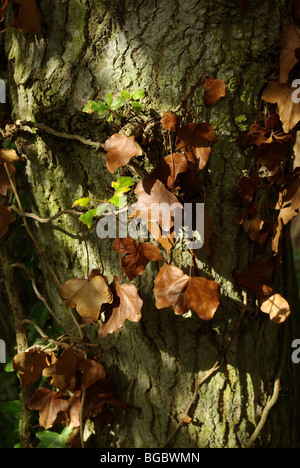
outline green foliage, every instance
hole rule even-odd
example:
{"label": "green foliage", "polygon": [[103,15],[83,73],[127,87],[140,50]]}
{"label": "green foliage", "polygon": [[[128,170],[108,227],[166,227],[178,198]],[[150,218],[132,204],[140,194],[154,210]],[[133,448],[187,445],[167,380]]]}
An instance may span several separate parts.
{"label": "green foliage", "polygon": [[120,122],[122,118],[126,114],[131,110],[138,114],[143,110],[142,104],[138,101],[144,98],[145,94],[143,90],[138,89],[131,93],[125,90],[121,91],[119,96],[114,97],[110,91],[106,96],[105,99],[97,102],[90,100],[86,104],[83,109],[83,112],[90,113],[97,112],[101,116],[106,114],[107,121],[111,121],[115,119]]}
{"label": "green foliage", "polygon": [[69,436],[72,432],[73,428],[69,427],[65,427],[62,431],[61,433],[53,432],[55,431],[45,430],[36,433],[36,436],[40,441],[37,447],[38,448],[67,448],[66,445],[67,440]]}

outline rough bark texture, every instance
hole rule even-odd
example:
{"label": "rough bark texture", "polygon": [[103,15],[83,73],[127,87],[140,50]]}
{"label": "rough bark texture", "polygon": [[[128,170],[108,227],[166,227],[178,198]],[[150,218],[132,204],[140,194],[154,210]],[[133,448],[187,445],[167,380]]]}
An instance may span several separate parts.
{"label": "rough bark texture", "polygon": [[[23,35],[13,28],[4,33],[10,88],[10,101],[14,118],[45,123],[56,130],[84,136],[102,142],[114,131],[98,117],[81,113],[83,106],[90,99],[101,99],[109,92],[141,88],[147,91],[146,104],[160,113],[177,104],[190,86],[205,74],[225,80],[227,93],[211,110],[204,107],[202,91],[195,90],[190,109],[197,110],[199,119],[209,122],[215,129],[217,140],[202,176],[206,189],[206,206],[212,216],[211,256],[203,248],[199,253],[199,266],[220,282],[222,297],[221,304],[213,320],[207,323],[190,314],[180,317],[167,310],[160,311],[155,308],[152,287],[159,265],[149,264],[145,274],[136,281],[144,303],[141,323],[128,323],[118,332],[103,339],[99,345],[99,353],[109,374],[116,383],[116,396],[125,402],[129,383],[135,379],[125,419],[116,439],[116,447],[158,447],[163,445],[184,413],[193,393],[196,381],[210,369],[229,336],[240,314],[241,297],[232,280],[232,270],[247,268],[249,242],[245,233],[234,224],[235,210],[232,203],[238,179],[249,164],[233,141],[254,122],[260,99],[260,93],[272,71],[272,64],[278,57],[277,41],[280,28],[289,15],[289,3],[282,0],[225,1],[167,0],[119,1],[93,0],[40,0],[39,4],[45,23],[42,32],[35,36]],[[272,391],[277,372],[282,364],[284,368],[279,397],[255,443],[259,447],[297,447],[297,368],[291,364],[290,346],[298,331],[297,309],[293,301],[295,286],[286,281],[291,277],[291,253],[288,241],[285,248],[282,291],[292,304],[292,319],[282,326],[272,324],[269,318],[250,305],[235,338],[229,347],[224,365],[201,387],[191,413],[192,421],[181,428],[169,444],[175,447],[245,447],[260,418]],[[117,175],[111,176],[106,167],[104,154],[74,141],[66,141],[38,131],[36,135],[22,140],[26,160],[21,177],[23,185],[25,180],[32,211],[43,217],[54,215],[61,209],[70,208],[75,199],[90,195],[100,199]],[[30,221],[39,245],[61,282],[73,277],[86,276],[86,251],[77,219],[67,214],[49,224],[43,225]],[[118,257],[111,249],[111,240],[101,243],[106,275],[111,279],[120,273]],[[65,310],[55,283],[41,263],[49,297],[57,314],[63,317]],[[99,266],[94,226],[88,235],[91,268]],[[113,433],[106,432],[97,442],[98,446],[109,446],[113,440]],[[180,259],[182,267],[190,265],[187,252],[177,252],[175,258]],[[118,430],[119,416],[113,425],[113,432]]]}

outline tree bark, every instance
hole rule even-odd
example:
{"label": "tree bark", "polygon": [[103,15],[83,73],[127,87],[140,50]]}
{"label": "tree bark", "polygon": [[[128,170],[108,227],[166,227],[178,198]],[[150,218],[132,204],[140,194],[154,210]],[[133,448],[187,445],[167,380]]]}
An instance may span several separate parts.
{"label": "tree bark", "polygon": [[[219,282],[222,296],[219,308],[211,322],[204,322],[195,315],[177,316],[170,310],[157,310],[152,292],[154,279],[162,265],[149,264],[144,274],[134,281],[143,300],[142,319],[139,323],[128,322],[117,332],[97,341],[95,329],[90,326],[86,329],[98,345],[101,360],[116,385],[116,397],[125,402],[129,384],[133,382],[124,421],[118,415],[111,429],[107,429],[95,443],[110,447],[115,442],[116,447],[160,447],[235,448],[246,447],[273,393],[275,380],[280,373],[280,388],[277,399],[252,446],[286,448],[298,446],[298,368],[291,361],[291,341],[299,336],[298,308],[288,231],[282,249],[281,291],[292,307],[291,319],[282,325],[276,325],[249,300],[240,324],[223,360],[213,374],[198,389],[197,384],[213,366],[232,333],[243,309],[242,293],[233,280],[233,271],[247,269],[250,242],[246,234],[234,222],[236,211],[233,204],[238,178],[248,169],[250,161],[235,144],[235,139],[255,121],[262,91],[272,73],[272,64],[279,58],[278,37],[282,25],[289,21],[290,2],[281,0],[226,1],[172,0],[115,1],[95,0],[52,1],[40,0],[39,5],[44,21],[43,30],[35,36],[22,34],[12,27],[4,34],[12,115],[15,120],[43,123],[57,131],[84,137],[102,143],[114,132],[113,127],[95,115],[82,114],[82,108],[89,99],[97,100],[105,97],[107,93],[140,88],[146,91],[146,106],[159,113],[176,107],[190,87],[203,75],[225,80],[227,95],[211,108],[204,107],[202,88],[196,88],[187,103],[193,117],[211,124],[218,136],[209,161],[198,181],[205,187],[206,207],[212,217],[210,251],[203,248],[197,252],[199,268]],[[112,176],[107,170],[104,151],[36,129],[34,134],[23,133],[20,139],[25,159],[17,181],[27,194],[31,211],[42,217],[49,217],[64,209],[70,209],[74,200],[87,196],[99,199],[108,197],[106,189],[122,170]],[[28,220],[40,248],[61,283],[73,277],[85,277],[87,268],[86,249],[78,218],[67,213],[51,222],[44,224]],[[49,299],[57,316],[67,321],[63,299],[45,264],[41,262],[41,273]],[[100,242],[106,277],[120,276],[119,258],[112,250],[112,239]],[[100,267],[94,225],[86,234],[91,269]],[[183,251],[177,251],[173,258],[183,268],[190,268],[190,257]],[[191,401],[190,422],[175,429]]]}

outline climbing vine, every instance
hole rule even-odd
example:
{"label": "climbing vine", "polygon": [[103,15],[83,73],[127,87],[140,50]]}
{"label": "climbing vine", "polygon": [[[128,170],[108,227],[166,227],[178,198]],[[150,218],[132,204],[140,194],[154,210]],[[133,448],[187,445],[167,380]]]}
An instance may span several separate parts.
{"label": "climbing vine", "polygon": [[[93,323],[99,339],[119,330],[126,321],[139,322],[142,317],[143,300],[133,280],[144,272],[149,262],[161,262],[159,272],[154,281],[153,292],[157,309],[171,308],[177,316],[192,310],[202,320],[212,320],[221,302],[220,284],[199,269],[195,253],[183,229],[179,241],[189,246],[190,268],[188,273],[175,264],[172,254],[178,238],[175,227],[175,209],[183,216],[186,193],[191,197],[198,182],[197,177],[206,166],[218,136],[211,124],[193,119],[185,107],[196,88],[202,87],[204,103],[207,107],[213,106],[227,94],[225,81],[204,74],[188,91],[176,108],[167,110],[160,116],[148,114],[142,102],[146,92],[140,89],[133,91],[123,90],[117,97],[110,93],[101,101],[89,101],[82,110],[88,113],[98,112],[114,130],[105,142],[94,142],[78,136],[56,132],[45,125],[23,122],[1,123],[0,174],[0,194],[6,198],[10,190],[14,195],[14,203],[10,205],[0,204],[0,240],[9,235],[10,228],[18,216],[22,219],[28,235],[58,287],[66,308],[74,323],[74,331],[65,331],[59,336],[47,336],[34,321],[29,322],[41,336],[28,350],[17,353],[13,360],[13,368],[18,372],[21,387],[38,384],[28,408],[39,412],[39,425],[47,431],[59,424],[73,430],[67,434],[66,443],[71,446],[85,446],[84,426],[91,419],[95,420],[100,431],[113,420],[116,410],[125,411],[127,406],[114,398],[114,384],[108,379],[102,362],[93,352],[93,346],[84,335],[84,328]],[[250,243],[250,262],[247,270],[232,272],[236,285],[253,294],[261,312],[268,314],[272,322],[283,323],[291,313],[289,304],[276,288],[275,278],[281,264],[280,243],[284,227],[299,213],[300,201],[299,168],[291,168],[291,150],[296,138],[300,117],[299,104],[293,101],[294,83],[299,67],[300,30],[294,24],[283,28],[279,38],[281,52],[277,79],[271,80],[263,93],[255,122],[249,123],[249,130],[237,138],[236,143],[249,162],[249,166],[236,183],[236,223],[246,232]],[[87,197],[75,200],[70,208],[48,219],[43,219],[24,211],[15,178],[17,164],[22,161],[16,141],[19,130],[31,133],[33,127],[60,138],[74,139],[104,151],[109,174],[122,173],[109,187],[112,196],[106,199],[97,200]],[[101,220],[105,224],[115,219],[117,235],[111,243],[111,249],[119,254],[121,273],[120,278],[115,274],[111,284],[104,270],[99,241],[100,268],[90,270],[88,261],[86,277],[69,279],[61,284],[38,245],[27,221],[31,217],[40,222],[49,222],[65,213],[77,216],[83,233]],[[26,4],[34,13],[30,24],[24,24],[23,1],[15,10],[15,20],[10,26],[19,28],[21,32],[35,33],[41,25],[41,18],[35,1]],[[129,214],[130,221],[143,221],[147,229],[147,239],[137,239],[129,235],[119,235],[124,227],[123,214],[128,211],[128,199],[133,200],[132,210]],[[139,161],[145,158],[153,162],[152,150],[158,147],[163,152],[146,174]],[[205,378],[197,383],[195,392],[218,367],[237,328],[235,328],[214,366]],[[189,411],[194,400],[194,396],[172,436],[186,423],[190,422]],[[22,268],[35,287],[36,294],[41,298],[31,275],[21,263],[13,266]],[[244,299],[237,327],[246,311],[247,303]],[[42,298],[54,319],[60,322],[44,298]],[[2,1],[1,16],[5,14],[8,1]],[[205,206],[206,187],[201,186]],[[210,215],[205,207],[206,223]],[[163,207],[163,212],[155,210],[156,206]],[[209,225],[207,238],[204,242],[209,243]],[[193,236],[199,237],[199,232],[193,232]]]}

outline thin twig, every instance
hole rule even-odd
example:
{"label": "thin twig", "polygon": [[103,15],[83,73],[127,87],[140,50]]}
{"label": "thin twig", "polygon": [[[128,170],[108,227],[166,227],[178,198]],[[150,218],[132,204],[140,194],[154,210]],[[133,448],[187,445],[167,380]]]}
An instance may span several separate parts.
{"label": "thin twig", "polygon": [[[35,247],[38,253],[43,260],[45,264],[55,281],[60,288],[62,286],[61,285],[56,275],[46,259],[35,239],[27,223],[26,217],[22,217],[24,225],[25,228]],[[6,172],[12,188],[19,207],[19,211],[23,212],[23,208],[19,197],[18,192],[13,179],[10,173],[8,168],[7,163],[4,163],[5,170]]]}
{"label": "thin twig", "polygon": [[[283,373],[286,354],[286,339],[284,347],[282,354],[279,367],[274,383],[273,389],[273,393],[271,397],[264,408],[259,422],[253,433],[250,438],[245,448],[251,448],[264,426],[267,420],[270,411],[277,401],[279,396],[280,388],[280,384],[282,373]],[[286,338],[286,334],[285,332],[284,338]]]}
{"label": "thin twig", "polygon": [[212,374],[218,369],[224,358],[228,348],[239,328],[242,320],[245,314],[247,306],[247,296],[245,295],[244,299],[244,303],[240,313],[240,315],[227,341],[217,359],[211,369],[209,369],[203,377],[196,383],[194,391],[192,397],[187,406],[184,414],[166,441],[160,448],[164,448],[174,437],[185,422],[189,412],[192,406],[196,400],[200,386],[207,381]]}
{"label": "thin twig", "polygon": [[79,216],[83,214],[82,212],[75,210],[69,209],[65,209],[60,211],[54,215],[50,217],[46,218],[42,218],[34,213],[30,213],[24,212],[18,209],[15,205],[11,205],[9,208],[14,211],[20,216],[24,218],[24,217],[31,218],[35,220],[40,223],[48,223],[56,219],[64,214],[70,214],[75,216]]}
{"label": "thin twig", "polygon": [[190,95],[191,95],[195,88],[199,86],[202,80],[202,74],[195,84],[191,86],[185,95],[180,101],[178,106],[172,111],[175,113],[176,113],[182,108],[184,104],[188,99]]}
{"label": "thin twig", "polygon": [[46,300],[40,293],[36,285],[36,281],[35,280],[31,275],[29,271],[26,267],[26,266],[20,263],[15,263],[17,264],[11,264],[10,266],[14,268],[19,268],[23,270],[25,272],[32,284],[33,289],[40,302],[41,300],[49,312],[58,323],[63,327],[62,323],[53,311],[48,304]]}

